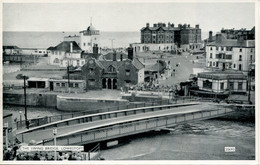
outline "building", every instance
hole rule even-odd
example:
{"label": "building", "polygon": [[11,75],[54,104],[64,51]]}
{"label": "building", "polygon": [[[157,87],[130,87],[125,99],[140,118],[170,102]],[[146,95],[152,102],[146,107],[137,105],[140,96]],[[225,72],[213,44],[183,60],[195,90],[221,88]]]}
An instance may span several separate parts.
{"label": "building", "polygon": [[71,80],[65,79],[49,79],[49,85],[50,91],[61,92],[66,92],[81,93],[85,92],[85,88],[86,86],[85,81],[81,80],[77,80],[69,79]]}
{"label": "building", "polygon": [[[129,60],[129,59],[122,61],[115,61],[117,60],[109,61],[99,61],[93,58],[87,61],[85,65],[81,68],[82,70],[82,77],[86,82],[86,88],[87,90],[92,89],[119,89],[122,87],[133,85],[144,82],[144,65],[137,59],[133,59],[133,61]],[[112,58],[116,60],[116,57]],[[113,55],[116,56],[116,54]]]}
{"label": "building", "polygon": [[208,72],[198,73],[198,79],[197,83],[200,91],[196,92],[206,94],[208,91],[208,94],[212,94],[216,93],[220,94],[221,93],[228,96],[229,94],[238,93],[243,93],[245,94],[247,90],[247,76],[240,72],[230,71],[220,71],[216,72]]}
{"label": "building", "polygon": [[194,50],[199,50],[203,46],[201,42],[201,30],[197,24],[195,27],[189,27],[191,26],[186,24],[182,25],[180,24],[176,28],[173,23],[168,23],[167,27],[165,23],[161,23],[155,24],[151,28],[148,22],[146,26],[141,29],[141,43],[134,43],[130,45],[134,48],[135,53],[147,51],[159,51],[157,50],[166,51],[171,51],[180,48],[185,51]]}
{"label": "building", "polygon": [[89,53],[93,53],[93,48],[94,46],[99,47],[99,35],[100,33],[98,29],[97,31],[91,23],[90,25],[86,30],[80,31],[80,47],[84,52]]}
{"label": "building", "polygon": [[250,70],[250,65],[255,62],[255,41],[253,40],[247,40],[247,37],[243,35],[239,36],[238,39],[227,39],[221,32],[220,34],[216,34],[216,40],[213,42],[207,44],[206,47],[206,66],[212,68],[223,69],[221,70],[229,69],[246,72]]}
{"label": "building", "polygon": [[247,40],[255,40],[255,28],[254,26],[251,30],[247,30],[244,28],[237,30],[233,29],[235,28],[231,29],[226,29],[222,28],[222,30],[220,31],[223,35],[224,33],[226,37],[228,39],[238,39],[241,35],[245,36]]}
{"label": "building", "polygon": [[[13,127],[13,114],[9,113],[6,113],[4,110],[3,112],[3,116],[2,120],[3,128],[3,143],[1,144],[6,144],[6,139],[8,140],[8,144],[11,144],[12,145],[14,141],[15,136],[16,138],[16,129],[11,128]],[[4,145],[3,147],[5,147]]]}
{"label": "building", "polygon": [[6,55],[19,55],[21,51],[19,47],[15,46],[3,46],[3,54]]}
{"label": "building", "polygon": [[58,65],[61,67],[65,67],[69,66],[80,67],[84,65],[85,63],[85,59],[81,58],[81,54],[82,50],[81,49],[75,41],[63,41],[63,42],[52,48],[48,51],[51,51],[49,59],[50,59],[49,63],[52,65]]}

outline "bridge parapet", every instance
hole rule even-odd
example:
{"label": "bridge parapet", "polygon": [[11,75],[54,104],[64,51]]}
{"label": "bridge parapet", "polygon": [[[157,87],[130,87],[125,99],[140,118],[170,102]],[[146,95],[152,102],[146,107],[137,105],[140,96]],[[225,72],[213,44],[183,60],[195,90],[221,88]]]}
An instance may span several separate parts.
{"label": "bridge parapet", "polygon": [[[57,137],[57,144],[62,145],[73,145],[77,144],[78,145],[92,143],[107,140],[139,133],[146,132],[153,130],[157,130],[163,128],[174,126],[178,124],[182,124],[187,122],[191,122],[199,120],[203,120],[218,117],[236,112],[233,109],[227,106],[223,107],[220,106],[216,109],[212,110],[192,111],[188,112],[172,113],[161,115],[155,115],[152,117],[145,117],[128,120],[118,121],[95,126],[75,131],[61,135]],[[45,139],[37,144],[45,145],[53,145],[53,139]]]}

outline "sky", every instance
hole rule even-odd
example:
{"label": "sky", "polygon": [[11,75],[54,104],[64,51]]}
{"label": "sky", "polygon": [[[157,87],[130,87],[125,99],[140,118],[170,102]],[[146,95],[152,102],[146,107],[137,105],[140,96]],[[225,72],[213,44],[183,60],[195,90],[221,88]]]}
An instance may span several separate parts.
{"label": "sky", "polygon": [[205,3],[172,3],[167,2],[161,3],[156,3],[152,2],[148,3],[131,3],[126,3],[3,3],[3,31],[78,31],[85,30],[90,25],[90,21],[92,17],[92,25],[97,29],[101,31],[138,31],[149,22],[151,27],[154,23],[162,22],[166,23],[170,22],[175,24],[175,26],[186,23],[193,27],[197,24],[199,24],[202,31],[207,32],[211,30],[215,32],[219,31],[223,28],[233,28],[238,29],[242,28],[251,29],[255,24],[255,3],[221,3],[217,2]]}

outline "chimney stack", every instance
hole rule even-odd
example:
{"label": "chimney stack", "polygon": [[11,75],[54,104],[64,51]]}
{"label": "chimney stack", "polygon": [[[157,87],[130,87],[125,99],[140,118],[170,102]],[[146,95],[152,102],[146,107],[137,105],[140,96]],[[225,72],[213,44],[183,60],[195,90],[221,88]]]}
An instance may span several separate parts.
{"label": "chimney stack", "polygon": [[174,27],[174,24],[172,22],[172,27]]}
{"label": "chimney stack", "polygon": [[216,34],[216,42],[221,42],[221,34],[217,33],[219,34]]}
{"label": "chimney stack", "polygon": [[93,49],[93,54],[98,55],[98,49],[99,51],[98,44],[94,44]]}
{"label": "chimney stack", "polygon": [[190,24],[188,24],[188,28],[190,28]]}
{"label": "chimney stack", "polygon": [[117,55],[115,50],[113,53],[113,61],[117,61]]}
{"label": "chimney stack", "polygon": [[146,27],[149,27],[149,23],[146,23]]}
{"label": "chimney stack", "polygon": [[128,49],[128,59],[133,60],[133,47],[131,45]]}
{"label": "chimney stack", "polygon": [[212,31],[209,31],[209,37],[208,41],[211,42],[213,41]]}
{"label": "chimney stack", "polygon": [[199,29],[199,25],[198,23],[195,27],[198,29]]}

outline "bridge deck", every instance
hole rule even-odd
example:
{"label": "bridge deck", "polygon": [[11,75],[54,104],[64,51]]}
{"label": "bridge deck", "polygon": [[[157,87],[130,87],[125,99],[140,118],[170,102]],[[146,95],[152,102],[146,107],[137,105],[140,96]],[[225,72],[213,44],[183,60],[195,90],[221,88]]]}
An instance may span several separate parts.
{"label": "bridge deck", "polygon": [[[217,108],[216,106],[207,104],[199,104],[201,105],[196,105],[185,107],[174,108],[158,111],[133,115],[126,116],[108,119],[96,121],[85,123],[77,124],[68,126],[60,127],[58,129],[57,137],[68,136],[66,135],[72,134],[86,130],[94,129],[96,128],[108,126],[119,123],[124,123],[126,122],[152,118],[165,115],[165,116],[183,113],[188,113],[197,112],[205,110],[213,110]],[[40,142],[44,139],[50,139],[53,137],[53,133],[52,128],[51,128],[43,130],[39,130],[18,135],[18,139],[22,141],[27,143],[31,141],[31,140],[35,140],[36,142]]]}

